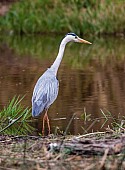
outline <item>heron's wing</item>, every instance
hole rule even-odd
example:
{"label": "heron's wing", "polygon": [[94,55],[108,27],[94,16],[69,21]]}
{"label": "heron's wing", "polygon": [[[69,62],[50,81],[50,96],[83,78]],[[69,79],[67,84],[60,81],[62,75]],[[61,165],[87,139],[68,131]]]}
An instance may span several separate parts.
{"label": "heron's wing", "polygon": [[43,110],[48,108],[55,100],[57,98],[58,92],[58,88],[59,84],[58,81],[54,75],[53,77],[49,78],[51,77],[46,77],[40,78],[36,84],[35,88],[34,89],[32,100],[32,112],[33,116],[38,116]]}

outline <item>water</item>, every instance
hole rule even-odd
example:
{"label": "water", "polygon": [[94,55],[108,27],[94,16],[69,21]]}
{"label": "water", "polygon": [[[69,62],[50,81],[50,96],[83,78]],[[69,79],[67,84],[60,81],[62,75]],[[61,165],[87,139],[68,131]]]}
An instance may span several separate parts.
{"label": "water", "polygon": [[[52,132],[56,131],[57,126],[59,133],[65,130],[68,123],[74,112],[77,118],[73,120],[68,132],[72,134],[81,134],[85,132],[85,128],[89,132],[93,130],[95,131],[105,129],[111,121],[111,118],[102,129],[100,129],[105,120],[100,118],[100,122],[93,121],[97,118],[104,117],[100,109],[102,109],[106,115],[109,111],[116,118],[124,116],[125,112],[125,46],[124,48],[125,39],[119,37],[91,38],[85,38],[94,44],[91,45],[87,45],[71,43],[67,45],[64,58],[59,69],[58,76],[60,87],[58,98],[49,109],[49,114]],[[9,36],[5,37],[0,37],[0,107],[1,109],[16,95],[26,96],[22,103],[25,106],[31,106],[32,91],[37,80],[41,75],[53,62],[57,54],[60,41],[63,36],[38,36],[34,37],[30,36],[28,37]],[[42,116],[39,119],[32,122],[32,124],[36,129],[36,133],[41,132],[42,126]],[[92,119],[88,121],[83,121],[85,112]]]}

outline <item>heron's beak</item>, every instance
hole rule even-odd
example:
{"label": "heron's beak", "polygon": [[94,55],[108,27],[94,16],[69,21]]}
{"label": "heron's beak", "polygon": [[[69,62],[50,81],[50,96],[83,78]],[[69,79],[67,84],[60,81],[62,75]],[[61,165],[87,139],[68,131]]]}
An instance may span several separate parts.
{"label": "heron's beak", "polygon": [[92,44],[91,42],[85,40],[78,37],[78,41],[81,43]]}

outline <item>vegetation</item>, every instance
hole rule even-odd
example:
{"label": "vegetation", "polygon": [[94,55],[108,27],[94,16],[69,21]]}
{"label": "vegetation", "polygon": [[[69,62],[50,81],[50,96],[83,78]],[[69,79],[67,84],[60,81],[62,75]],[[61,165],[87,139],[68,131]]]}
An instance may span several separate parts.
{"label": "vegetation", "polygon": [[33,130],[33,126],[32,128],[28,123],[29,120],[31,116],[31,112],[30,114],[31,109],[26,108],[26,109],[23,108],[21,104],[21,102],[24,97],[20,98],[18,95],[18,97],[14,97],[9,103],[7,107],[4,107],[4,109],[0,111],[0,134],[4,134],[19,135],[25,135],[32,131]]}
{"label": "vegetation", "polygon": [[119,114],[118,114],[117,118],[116,116],[112,116],[114,115],[109,111],[105,109],[105,110],[100,109],[101,114],[102,116],[96,118],[92,118],[92,115],[91,114],[87,114],[85,108],[84,111],[82,115],[81,114],[81,118],[84,122],[84,124],[89,124],[89,122],[92,122],[87,128],[86,130],[84,127],[82,128],[87,135],[84,136],[88,136],[90,128],[91,130],[93,126],[94,128],[94,125],[98,123],[100,124],[99,121],[100,123],[101,121],[101,125],[99,129],[102,130],[103,127],[105,129],[105,133],[107,131],[112,132],[115,137],[115,135],[117,136],[121,135],[125,130],[125,116],[123,116]]}
{"label": "vegetation", "polygon": [[68,0],[70,1],[62,0],[34,0],[36,1],[28,0],[22,0],[22,1],[15,3],[10,10],[5,16],[0,18],[0,30],[2,31],[4,30],[13,32],[29,34],[38,33],[48,33],[52,32],[59,33],[66,32],[70,31],[75,32],[78,34],[92,34],[109,33],[107,34],[116,33],[125,33],[125,5],[124,1],[120,1],[114,0],[115,1],[108,0],[104,1],[92,0],[83,0],[85,1],[77,0]]}

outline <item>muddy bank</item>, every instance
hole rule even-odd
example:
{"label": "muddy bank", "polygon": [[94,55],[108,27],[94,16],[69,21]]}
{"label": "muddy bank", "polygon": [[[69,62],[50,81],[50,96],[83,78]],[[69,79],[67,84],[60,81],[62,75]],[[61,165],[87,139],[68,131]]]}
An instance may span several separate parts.
{"label": "muddy bank", "polygon": [[93,134],[85,136],[86,135],[80,136],[66,136],[66,139],[62,136],[54,136],[52,135],[48,137],[32,136],[6,136],[0,135],[0,168],[3,169],[11,168],[12,169],[28,169],[32,170],[37,169],[52,169],[50,168],[59,169],[69,169],[67,168],[74,169],[94,169],[92,168],[101,169],[116,169],[121,168],[119,169],[125,168],[125,163],[124,159],[125,155],[125,134],[120,135],[105,133],[103,134]]}

